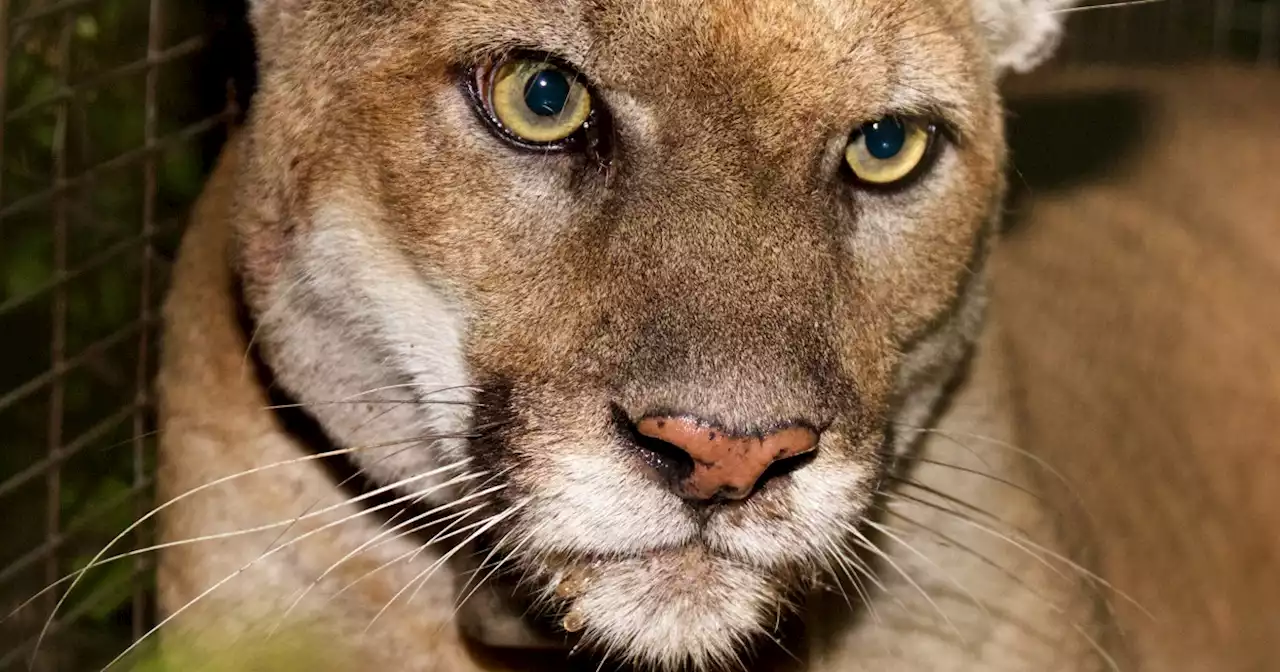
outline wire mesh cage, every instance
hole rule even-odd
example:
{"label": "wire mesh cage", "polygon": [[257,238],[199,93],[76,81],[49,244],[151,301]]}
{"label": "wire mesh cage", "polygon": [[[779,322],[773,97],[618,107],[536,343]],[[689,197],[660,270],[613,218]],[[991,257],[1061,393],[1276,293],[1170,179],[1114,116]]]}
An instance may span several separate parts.
{"label": "wire mesh cage", "polygon": [[[153,423],[150,388],[157,348],[155,329],[169,265],[187,211],[235,113],[235,96],[227,96],[227,81],[246,82],[244,53],[252,51],[243,28],[243,3],[181,0],[0,0],[0,369],[0,511],[0,642],[0,669],[95,670],[152,626],[150,556],[143,552],[91,571],[57,610],[33,659],[34,645],[69,583],[61,581],[150,508]],[[1174,65],[1208,59],[1231,59],[1266,66],[1280,65],[1280,0],[1167,0],[1075,12],[1056,66],[1103,63],[1156,63]],[[123,537],[110,554],[125,553],[148,543],[145,526]]]}
{"label": "wire mesh cage", "polygon": [[[0,296],[0,501],[7,512],[0,525],[0,609],[7,617],[0,625],[0,669],[26,668],[35,639],[62,593],[63,583],[10,614],[38,592],[78,567],[149,507],[152,421],[149,386],[156,356],[157,308],[183,218],[229,115],[226,104],[194,83],[210,71],[207,57],[216,17],[193,3],[156,0],[0,0]],[[90,574],[59,612],[35,658],[36,669],[86,669],[142,632],[149,619],[149,559],[143,555]],[[146,530],[122,540],[121,552],[145,543]]]}

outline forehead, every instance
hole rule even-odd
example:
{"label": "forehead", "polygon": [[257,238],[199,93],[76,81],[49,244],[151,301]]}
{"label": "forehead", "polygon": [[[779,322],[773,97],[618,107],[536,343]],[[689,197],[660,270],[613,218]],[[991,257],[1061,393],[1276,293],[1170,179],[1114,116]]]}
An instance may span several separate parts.
{"label": "forehead", "polygon": [[936,111],[950,115],[962,131],[967,124],[970,106],[982,92],[983,74],[969,0],[455,0],[436,6],[440,13],[427,20],[438,29],[422,36],[449,59],[460,61],[513,48],[540,49],[570,61],[599,86],[624,94],[679,97],[693,87],[753,99],[802,100],[836,109],[849,104],[851,114]]}

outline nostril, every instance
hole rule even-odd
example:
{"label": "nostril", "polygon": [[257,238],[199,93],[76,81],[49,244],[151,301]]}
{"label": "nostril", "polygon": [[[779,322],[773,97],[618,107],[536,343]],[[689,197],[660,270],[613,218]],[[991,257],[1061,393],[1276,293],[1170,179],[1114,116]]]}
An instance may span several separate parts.
{"label": "nostril", "polygon": [[772,463],[759,478],[755,485],[757,490],[769,481],[788,475],[799,470],[813,461],[816,457],[816,451],[811,451],[800,454],[782,458]]}
{"label": "nostril", "polygon": [[751,495],[765,481],[791,472],[810,461],[817,446],[819,433],[806,424],[791,422],[763,431],[730,431],[701,419],[686,415],[646,416],[633,424],[625,413],[615,407],[613,416],[620,429],[654,476],[674,493],[687,500],[701,501],[743,499]]}
{"label": "nostril", "polygon": [[636,433],[634,439],[634,444],[642,457],[658,475],[672,487],[688,479],[693,473],[695,466],[693,458],[680,448],[668,442]]}
{"label": "nostril", "polygon": [[614,422],[625,441],[647,465],[659,479],[665,482],[669,488],[674,488],[693,474],[695,464],[692,457],[681,448],[669,442],[640,433],[621,409],[615,406],[613,410]]}

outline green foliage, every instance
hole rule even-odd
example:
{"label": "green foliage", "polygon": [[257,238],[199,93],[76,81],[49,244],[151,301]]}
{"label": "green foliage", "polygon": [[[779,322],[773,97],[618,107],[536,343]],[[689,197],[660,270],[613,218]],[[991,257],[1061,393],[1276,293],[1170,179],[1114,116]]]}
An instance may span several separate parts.
{"label": "green foliage", "polygon": [[318,636],[296,627],[291,630],[282,630],[266,636],[226,638],[222,645],[197,644],[197,639],[171,635],[162,646],[152,646],[123,669],[129,672],[182,672],[198,669],[208,672],[317,672],[362,669],[357,660],[350,652],[339,649],[335,639]]}

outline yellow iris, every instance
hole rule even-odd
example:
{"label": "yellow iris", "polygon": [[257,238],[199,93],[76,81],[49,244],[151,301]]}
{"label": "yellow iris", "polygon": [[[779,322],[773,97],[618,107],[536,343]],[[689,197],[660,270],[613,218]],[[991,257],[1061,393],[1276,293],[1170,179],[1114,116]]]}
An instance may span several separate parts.
{"label": "yellow iris", "polygon": [[578,75],[547,62],[525,59],[514,59],[501,64],[493,75],[489,96],[489,103],[494,117],[507,131],[521,141],[537,144],[555,143],[569,138],[586,122],[591,110],[590,94]]}
{"label": "yellow iris", "polygon": [[878,185],[887,185],[907,178],[921,164],[928,150],[933,131],[929,124],[914,120],[886,117],[863,125],[855,134],[845,149],[845,159],[856,178],[863,182]]}

